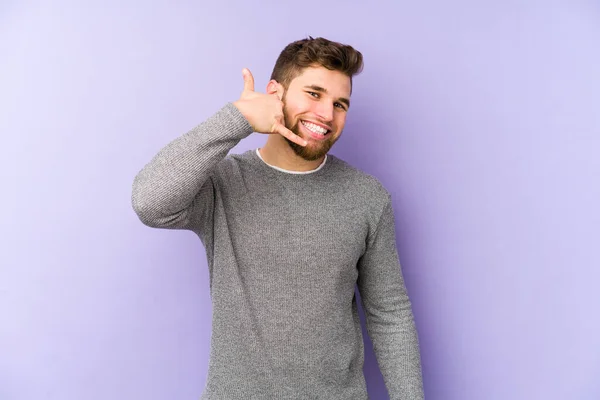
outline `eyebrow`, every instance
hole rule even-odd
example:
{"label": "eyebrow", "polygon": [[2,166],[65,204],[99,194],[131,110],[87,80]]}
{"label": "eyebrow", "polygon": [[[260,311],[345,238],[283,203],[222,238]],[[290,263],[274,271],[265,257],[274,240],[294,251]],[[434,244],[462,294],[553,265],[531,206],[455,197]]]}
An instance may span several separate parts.
{"label": "eyebrow", "polygon": [[[327,93],[328,93],[327,89],[324,88],[317,85],[307,85],[303,87],[306,89],[310,89],[316,92]],[[350,100],[346,98],[339,98],[338,101],[345,104],[349,109],[350,106]]]}

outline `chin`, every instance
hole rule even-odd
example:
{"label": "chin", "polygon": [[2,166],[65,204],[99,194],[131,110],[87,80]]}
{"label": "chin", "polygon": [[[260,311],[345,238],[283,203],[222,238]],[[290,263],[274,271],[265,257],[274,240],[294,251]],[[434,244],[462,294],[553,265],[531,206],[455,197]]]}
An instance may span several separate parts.
{"label": "chin", "polygon": [[325,156],[329,151],[333,144],[332,142],[326,141],[316,148],[311,146],[312,143],[309,139],[309,144],[305,147],[306,146],[301,146],[285,138],[286,142],[290,145],[295,154],[307,161],[314,161],[319,159]]}
{"label": "chin", "polygon": [[[285,126],[295,134],[308,141],[308,146],[302,146],[293,142],[287,138],[283,137],[290,147],[291,147],[295,154],[307,161],[315,161],[325,156],[329,151],[337,139],[333,140],[330,138],[326,140],[317,142],[310,138],[305,137],[299,129],[299,122],[297,122],[292,126]],[[333,136],[333,131],[328,134]]]}

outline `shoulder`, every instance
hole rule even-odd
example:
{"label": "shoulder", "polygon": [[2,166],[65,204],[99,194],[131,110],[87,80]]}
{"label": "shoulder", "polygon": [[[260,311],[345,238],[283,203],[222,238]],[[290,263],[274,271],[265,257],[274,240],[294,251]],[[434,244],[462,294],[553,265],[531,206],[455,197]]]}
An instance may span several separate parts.
{"label": "shoulder", "polygon": [[354,195],[361,197],[365,197],[371,204],[376,203],[383,208],[391,199],[391,193],[377,177],[364,171],[342,159],[333,155],[329,155],[334,166],[334,174],[342,175],[344,180],[349,186]]}
{"label": "shoulder", "polygon": [[212,180],[216,188],[221,192],[244,194],[246,189],[242,172],[242,165],[244,162],[244,154],[228,153],[212,167],[209,176]]}

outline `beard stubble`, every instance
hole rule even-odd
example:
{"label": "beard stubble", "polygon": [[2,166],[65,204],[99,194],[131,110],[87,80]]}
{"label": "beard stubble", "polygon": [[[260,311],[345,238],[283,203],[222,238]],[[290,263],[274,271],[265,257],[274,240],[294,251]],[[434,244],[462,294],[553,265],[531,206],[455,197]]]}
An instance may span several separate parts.
{"label": "beard stubble", "polygon": [[[310,138],[303,138],[308,141],[307,146],[302,146],[292,141],[285,137],[283,137],[296,155],[308,161],[313,161],[323,157],[327,154],[335,142],[333,139],[332,132],[330,132],[327,139],[322,141],[316,141]],[[292,125],[290,125],[291,118],[286,105],[285,104],[285,93],[283,97],[284,105],[283,109],[284,117],[285,127],[291,131],[296,135],[302,137],[299,130],[300,119],[298,120]]]}

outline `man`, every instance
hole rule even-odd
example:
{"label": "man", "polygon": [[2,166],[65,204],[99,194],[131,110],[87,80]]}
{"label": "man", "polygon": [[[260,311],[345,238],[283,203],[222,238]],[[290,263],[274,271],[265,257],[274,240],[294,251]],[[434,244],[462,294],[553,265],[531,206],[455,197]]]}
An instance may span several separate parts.
{"label": "man", "polygon": [[[397,255],[391,196],[378,180],[327,153],[342,133],[350,104],[353,76],[362,70],[362,54],[352,47],[320,38],[310,38],[289,44],[280,54],[264,94],[255,92],[253,76],[244,68],[244,88],[239,100],[227,104],[202,123],[164,147],[134,178],[132,205],[143,224],[156,228],[185,229],[195,232],[205,247],[208,262],[213,313],[209,369],[203,399],[367,399],[363,367],[363,341],[354,288],[357,283],[366,316],[367,329],[391,399],[423,399],[418,338]],[[265,146],[239,154],[228,154],[234,146],[253,132],[269,134]]]}

